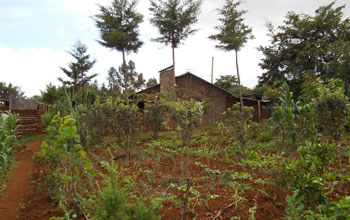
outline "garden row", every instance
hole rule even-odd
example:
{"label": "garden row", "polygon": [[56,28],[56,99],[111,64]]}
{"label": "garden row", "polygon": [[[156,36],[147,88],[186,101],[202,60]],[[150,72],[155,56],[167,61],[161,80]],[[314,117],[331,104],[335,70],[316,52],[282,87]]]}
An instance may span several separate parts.
{"label": "garden row", "polygon": [[[273,112],[273,116],[269,122],[258,124],[252,122],[252,109],[236,104],[226,111],[226,120],[215,127],[199,129],[206,105],[192,100],[169,103],[158,97],[141,97],[147,104],[143,113],[135,103],[127,103],[115,97],[99,98],[91,102],[87,91],[67,96],[66,105],[58,103],[52,108],[51,114],[44,117],[49,123],[46,140],[39,155],[50,167],[46,181],[46,185],[50,196],[65,213],[64,219],[79,218],[92,219],[266,219],[349,219],[350,203],[350,155],[349,138],[345,129],[347,122],[349,103],[340,81],[331,81],[327,84],[311,80],[304,87],[302,99],[295,103],[287,84],[282,87]],[[171,117],[178,127],[175,132],[158,132],[165,129]],[[143,128],[144,123],[153,129],[152,138]],[[60,116],[57,111],[64,112],[71,116]]]}

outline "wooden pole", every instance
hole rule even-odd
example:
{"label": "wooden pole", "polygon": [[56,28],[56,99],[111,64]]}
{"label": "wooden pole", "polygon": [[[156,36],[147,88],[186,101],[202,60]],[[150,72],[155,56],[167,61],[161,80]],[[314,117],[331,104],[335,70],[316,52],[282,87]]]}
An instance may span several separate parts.
{"label": "wooden pole", "polygon": [[261,102],[262,101],[258,100],[258,122],[261,122]]}

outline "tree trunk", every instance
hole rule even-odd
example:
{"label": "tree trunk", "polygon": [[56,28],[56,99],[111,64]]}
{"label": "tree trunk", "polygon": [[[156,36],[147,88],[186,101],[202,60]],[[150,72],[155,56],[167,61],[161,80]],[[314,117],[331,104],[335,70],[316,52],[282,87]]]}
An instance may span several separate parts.
{"label": "tree trunk", "polygon": [[126,99],[126,103],[129,103],[129,99],[127,98],[129,98],[128,89],[127,80],[128,82],[127,75],[127,70],[125,56],[125,52],[123,49],[122,53],[123,57],[123,62],[122,69],[124,76],[124,87]]}
{"label": "tree trunk", "polygon": [[173,62],[174,76],[175,74],[175,49],[172,45],[172,56]]}
{"label": "tree trunk", "polygon": [[235,52],[236,56],[236,66],[237,72],[238,84],[239,88],[240,102],[240,106],[242,112],[243,109],[243,102],[242,89],[241,84],[239,71],[238,60],[238,51],[236,48]]}

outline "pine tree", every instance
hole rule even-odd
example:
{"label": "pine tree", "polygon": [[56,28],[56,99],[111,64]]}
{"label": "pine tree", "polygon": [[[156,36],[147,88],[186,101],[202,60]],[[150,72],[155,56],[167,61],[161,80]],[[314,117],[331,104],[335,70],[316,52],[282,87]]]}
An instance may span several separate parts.
{"label": "pine tree", "polygon": [[68,69],[61,67],[60,68],[65,74],[69,79],[65,80],[59,76],[58,80],[62,82],[63,84],[64,85],[73,87],[74,90],[78,88],[86,85],[94,78],[99,74],[93,74],[89,76],[87,74],[88,71],[93,67],[96,62],[96,59],[90,60],[90,55],[85,53],[87,53],[87,46],[79,41],[77,41],[74,45],[72,51],[68,53],[71,54],[75,60],[74,62],[69,63],[68,68]]}
{"label": "pine tree", "polygon": [[162,43],[166,45],[170,45],[172,49],[173,67],[175,73],[175,48],[178,47],[180,43],[196,32],[196,29],[191,28],[191,24],[192,25],[197,22],[200,11],[200,7],[202,2],[201,0],[184,0],[186,1],[178,0],[150,0],[151,6],[149,9],[153,16],[150,21],[158,30],[161,36],[152,40]]}
{"label": "pine tree", "polygon": [[249,39],[253,39],[254,37],[252,34],[252,29],[243,23],[244,19],[241,17],[247,12],[243,10],[238,10],[237,7],[242,3],[239,1],[227,0],[223,8],[218,10],[221,17],[220,18],[221,25],[215,28],[220,32],[215,35],[211,35],[209,38],[213,40],[218,40],[219,44],[215,47],[228,52],[235,51],[236,59],[236,65],[238,85],[240,89],[240,99],[241,109],[243,109],[243,101],[241,83],[238,62],[238,53],[247,42]]}

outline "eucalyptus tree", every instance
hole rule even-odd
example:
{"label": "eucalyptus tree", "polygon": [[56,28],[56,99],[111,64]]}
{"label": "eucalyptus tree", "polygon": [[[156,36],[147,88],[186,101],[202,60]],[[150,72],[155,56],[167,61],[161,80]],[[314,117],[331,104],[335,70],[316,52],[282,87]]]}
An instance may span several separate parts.
{"label": "eucalyptus tree", "polygon": [[241,83],[238,62],[238,52],[242,49],[249,39],[253,39],[252,29],[248,26],[244,24],[244,20],[242,16],[247,12],[243,10],[238,10],[238,6],[242,3],[240,1],[230,0],[226,0],[224,7],[218,10],[220,15],[219,21],[221,22],[221,25],[214,27],[220,32],[217,34],[209,36],[210,39],[219,41],[219,44],[215,47],[227,52],[235,51],[236,59],[236,65],[238,85],[240,89],[240,99],[241,111],[243,107],[243,101]]}
{"label": "eucalyptus tree", "polygon": [[[96,25],[99,29],[100,33],[100,39],[98,41],[101,45],[111,49],[116,50],[122,53],[123,63],[122,67],[122,71],[126,74],[127,69],[126,54],[132,52],[136,53],[143,43],[139,38],[139,25],[143,20],[143,16],[135,10],[138,2],[137,0],[113,0],[111,6],[99,6],[100,13],[94,16],[94,20]],[[126,97],[128,97],[128,90],[124,90],[126,91]],[[125,80],[124,85],[128,84]]]}
{"label": "eucalyptus tree", "polygon": [[172,49],[172,55],[174,71],[175,73],[175,48],[178,48],[181,43],[191,35],[193,35],[197,30],[191,27],[191,26],[197,22],[201,4],[203,0],[150,0],[151,7],[149,9],[153,16],[150,21],[158,30],[161,36],[152,40],[166,45],[166,46],[170,45]]}
{"label": "eucalyptus tree", "polygon": [[[112,92],[117,93],[124,92],[122,93],[129,94],[138,91],[143,88],[144,88],[146,80],[143,78],[143,74],[141,73],[137,73],[135,69],[135,64],[131,59],[123,69],[123,65],[118,68],[118,70],[113,67],[110,68],[108,72],[108,76],[107,78],[109,90]],[[126,71],[123,70],[125,69]]]}

